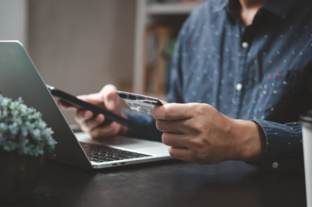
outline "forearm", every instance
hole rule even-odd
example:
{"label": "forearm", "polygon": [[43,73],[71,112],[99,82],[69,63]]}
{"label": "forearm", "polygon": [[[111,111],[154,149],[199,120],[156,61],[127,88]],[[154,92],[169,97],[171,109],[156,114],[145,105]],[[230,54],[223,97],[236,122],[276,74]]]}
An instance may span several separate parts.
{"label": "forearm", "polygon": [[234,134],[235,140],[239,140],[240,141],[233,146],[236,146],[236,153],[234,153],[237,157],[233,158],[236,160],[251,161],[255,161],[259,160],[264,156],[266,148],[266,138],[264,133],[260,126],[256,123],[251,121],[239,120],[234,120],[235,124],[233,125],[233,129],[232,129]]}

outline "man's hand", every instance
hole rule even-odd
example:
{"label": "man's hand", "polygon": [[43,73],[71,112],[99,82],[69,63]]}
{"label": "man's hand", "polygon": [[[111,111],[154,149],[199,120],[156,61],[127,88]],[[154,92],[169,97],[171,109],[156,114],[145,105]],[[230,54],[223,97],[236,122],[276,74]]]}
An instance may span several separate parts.
{"label": "man's hand", "polygon": [[[72,109],[76,110],[76,114],[75,119],[80,125],[82,130],[90,134],[94,138],[99,138],[112,136],[125,134],[128,130],[128,128],[117,123],[113,122],[106,126],[101,125],[105,119],[104,115],[100,114],[94,117],[92,112],[88,110],[76,109],[78,108],[69,105],[59,100],[58,103],[61,109]],[[118,96],[115,91],[116,90],[115,86],[111,85],[106,85],[100,92],[88,95],[78,96],[77,98],[101,107],[105,107],[109,110],[125,118],[126,118],[126,115],[122,109],[119,100]]]}
{"label": "man's hand", "polygon": [[261,128],[255,122],[232,119],[220,113],[213,107],[207,104],[190,103],[188,104],[166,104],[154,108],[153,115],[156,120],[156,126],[159,130],[164,132],[162,136],[163,143],[169,146],[169,152],[172,157],[186,161],[202,164],[208,164],[216,163],[228,160],[239,160],[250,161],[260,159],[264,151],[265,145],[265,137]]}

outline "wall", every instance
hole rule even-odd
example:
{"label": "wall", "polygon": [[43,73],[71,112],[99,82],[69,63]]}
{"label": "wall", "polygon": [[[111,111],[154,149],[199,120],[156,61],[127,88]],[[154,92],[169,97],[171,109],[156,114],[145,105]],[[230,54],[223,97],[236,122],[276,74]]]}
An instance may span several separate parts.
{"label": "wall", "polygon": [[23,43],[24,46],[27,46],[27,1],[25,0],[0,0],[0,40],[18,40]]}
{"label": "wall", "polygon": [[[76,95],[81,94],[86,94],[99,91],[104,85],[110,83],[115,84],[120,90],[131,90],[132,75],[133,67],[133,51],[135,8],[135,0],[36,0],[30,0],[28,5],[29,9],[29,26],[28,28],[29,52],[36,66],[46,83],[52,85]],[[70,124],[74,123],[73,118],[73,113],[65,112],[65,116]]]}

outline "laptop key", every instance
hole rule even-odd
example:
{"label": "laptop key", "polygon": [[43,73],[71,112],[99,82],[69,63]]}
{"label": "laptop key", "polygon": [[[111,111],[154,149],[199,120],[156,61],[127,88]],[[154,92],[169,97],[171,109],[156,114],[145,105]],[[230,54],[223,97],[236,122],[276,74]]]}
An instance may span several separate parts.
{"label": "laptop key", "polygon": [[90,161],[97,162],[107,162],[121,160],[125,160],[129,159],[146,157],[150,157],[152,155],[149,155],[138,153],[131,152],[123,150],[116,149],[105,146],[93,145],[92,144],[80,143],[84,150],[85,150],[86,154]]}

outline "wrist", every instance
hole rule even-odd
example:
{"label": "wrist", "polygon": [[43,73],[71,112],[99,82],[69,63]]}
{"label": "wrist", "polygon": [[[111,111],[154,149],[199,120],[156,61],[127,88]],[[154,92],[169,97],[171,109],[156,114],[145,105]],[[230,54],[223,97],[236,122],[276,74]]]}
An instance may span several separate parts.
{"label": "wrist", "polygon": [[[127,126],[121,125],[120,124],[120,129],[118,134],[120,135],[124,135],[128,133],[129,129]],[[126,113],[122,110],[120,112],[120,116],[126,119],[127,119],[127,117]]]}
{"label": "wrist", "polygon": [[235,138],[240,141],[238,141],[238,147],[237,145],[238,153],[238,157],[237,155],[238,160],[249,161],[253,161],[257,160],[261,158],[265,152],[266,144],[266,138],[264,133],[260,126],[256,123],[251,121],[239,120],[235,120],[235,121],[237,125],[235,131],[236,129]]}

